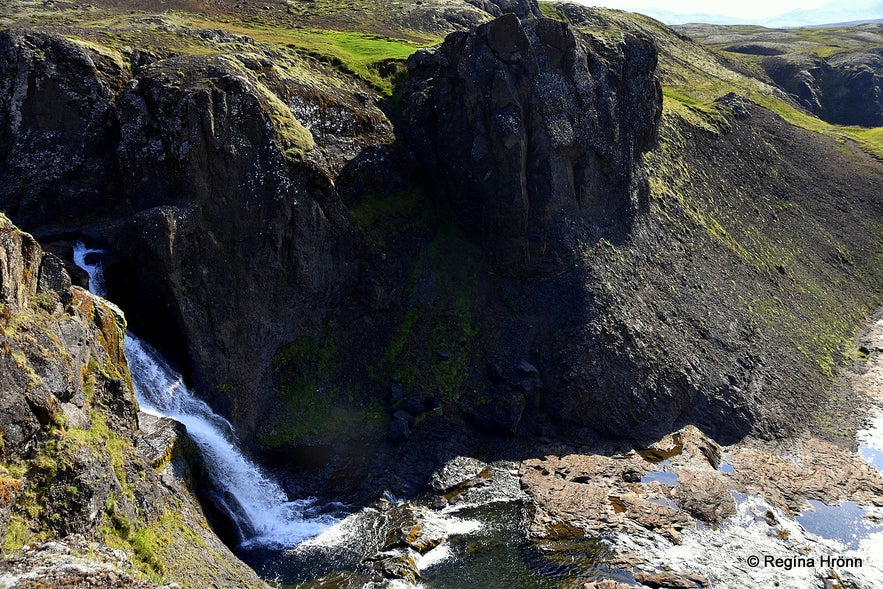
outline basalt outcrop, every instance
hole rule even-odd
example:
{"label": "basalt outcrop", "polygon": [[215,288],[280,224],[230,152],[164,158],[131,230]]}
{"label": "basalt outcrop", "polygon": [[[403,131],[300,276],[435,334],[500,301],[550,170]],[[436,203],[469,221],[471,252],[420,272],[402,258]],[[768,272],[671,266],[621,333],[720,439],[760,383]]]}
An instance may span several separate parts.
{"label": "basalt outcrop", "polygon": [[761,62],[766,73],[781,87],[795,96],[811,112],[825,120],[839,124],[872,127],[883,125],[883,60],[877,53],[836,55],[826,59],[786,55],[765,57]]}
{"label": "basalt outcrop", "polygon": [[287,106],[242,63],[257,67],[247,60],[180,58],[145,67],[116,100],[122,132],[118,150],[123,181],[141,201],[134,204],[138,213],[126,221],[115,238],[117,258],[107,265],[108,287],[121,304],[144,312],[132,312],[133,321],[153,340],[185,343],[177,354],[199,390],[205,391],[245,432],[252,431],[256,419],[266,408],[273,377],[272,357],[298,330],[311,331],[332,309],[345,307],[359,275],[359,237],[348,224],[343,207],[335,200],[329,172],[322,165],[297,159],[309,150],[319,157],[312,134],[296,120]]}
{"label": "basalt outcrop", "polygon": [[408,107],[400,129],[428,176],[439,179],[435,187],[466,232],[481,243],[496,270],[513,275],[557,274],[574,267],[580,245],[608,232],[621,239],[646,201],[648,188],[639,164],[642,153],[652,148],[661,112],[661,88],[653,75],[657,59],[656,48],[648,38],[626,35],[616,47],[607,47],[558,21],[546,19],[521,20],[509,14],[471,31],[451,35],[436,52],[419,52],[409,59],[409,80],[403,99]]}

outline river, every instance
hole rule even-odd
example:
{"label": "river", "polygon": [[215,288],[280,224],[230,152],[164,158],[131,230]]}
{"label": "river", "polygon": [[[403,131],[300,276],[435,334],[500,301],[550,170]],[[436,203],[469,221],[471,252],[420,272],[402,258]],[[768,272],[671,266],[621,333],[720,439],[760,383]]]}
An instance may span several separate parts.
{"label": "river", "polygon": [[[795,518],[758,495],[733,492],[737,513],[717,528],[701,525],[683,531],[677,544],[656,534],[632,535],[613,530],[560,554],[541,550],[526,532],[533,507],[519,485],[517,463],[492,464],[490,482],[468,500],[438,510],[427,500],[404,501],[391,496],[349,514],[342,505],[321,505],[314,498],[289,498],[278,482],[240,449],[233,426],[195,396],[157,351],[129,332],[124,342],[140,410],[183,422],[203,454],[210,479],[240,538],[235,551],[265,578],[285,587],[320,588],[412,586],[451,589],[478,587],[508,589],[582,588],[589,581],[608,577],[631,586],[637,583],[630,572],[605,565],[606,557],[614,550],[634,552],[656,567],[693,571],[707,578],[711,586],[732,589],[766,587],[802,589],[819,585],[831,568],[859,589],[883,588],[883,512],[848,501],[830,506],[814,500]],[[883,470],[883,321],[879,321],[872,336],[880,345],[869,358],[868,370],[857,379],[856,388],[874,402],[866,427],[857,434],[859,454],[878,471]],[[406,547],[389,547],[389,534],[404,522],[442,539],[439,545],[419,555]],[[74,262],[89,273],[91,292],[105,296],[99,250],[76,244]],[[380,580],[375,563],[389,556],[413,559],[414,582]],[[770,528],[768,512],[779,524],[776,532]],[[725,461],[721,471],[730,475],[734,468]]]}

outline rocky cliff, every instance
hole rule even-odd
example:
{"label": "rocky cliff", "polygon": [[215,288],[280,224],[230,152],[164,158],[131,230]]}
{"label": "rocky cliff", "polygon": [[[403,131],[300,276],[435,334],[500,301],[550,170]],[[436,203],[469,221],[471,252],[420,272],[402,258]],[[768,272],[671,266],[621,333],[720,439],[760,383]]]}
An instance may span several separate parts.
{"label": "rocky cliff", "polygon": [[[464,444],[489,432],[519,438],[658,437],[688,422],[727,442],[752,434],[773,437],[806,425],[838,431],[818,410],[861,320],[880,300],[880,164],[867,153],[879,148],[874,137],[848,128],[819,128],[780,90],[649,18],[574,5],[521,2],[401,2],[361,20],[333,1],[291,6],[269,1],[266,10],[217,5],[218,14],[126,15],[109,24],[68,6],[66,15],[83,25],[75,31],[58,21],[39,28],[9,16],[0,54],[0,204],[15,220],[63,250],[65,241],[81,236],[108,246],[108,289],[135,329],[170,355],[205,399],[231,419],[250,443],[297,467],[300,448],[323,446],[350,458],[371,440],[373,463],[331,459],[335,489],[419,486],[419,468],[400,460],[455,430]],[[390,465],[393,475],[370,479]]]}
{"label": "rocky cliff", "polygon": [[[123,349],[125,321],[118,308],[80,288],[74,287],[60,259],[43,251],[31,236],[18,230],[5,216],[0,215],[0,385],[0,406],[0,531],[5,559],[0,575],[5,587],[85,585],[153,587],[173,580],[181,586],[264,586],[250,570],[236,560],[211,531],[194,496],[181,478],[188,471],[186,435],[170,423],[150,419],[150,427],[139,431],[138,411]],[[152,447],[148,439],[165,441]]]}
{"label": "rocky cliff", "polygon": [[521,21],[513,15],[502,17],[471,32],[451,35],[435,53],[416,53],[409,61],[409,83],[402,100],[410,107],[401,126],[403,135],[427,174],[440,180],[434,185],[468,235],[482,243],[495,269],[508,274],[558,273],[573,267],[580,245],[607,231],[620,237],[627,234],[636,214],[646,205],[647,185],[639,166],[642,153],[652,148],[661,111],[661,89],[653,74],[657,62],[656,48],[646,37],[626,36],[617,47],[605,48],[559,21],[548,19]]}
{"label": "rocky cliff", "polygon": [[822,119],[836,124],[875,127],[883,125],[883,62],[878,45],[883,38],[883,25],[869,23],[852,27],[836,27],[813,29],[766,29],[759,27],[733,27],[709,25],[684,25],[678,29],[708,45],[723,51],[737,63],[743,61],[753,64],[760,75],[767,78],[793,97],[802,107]]}

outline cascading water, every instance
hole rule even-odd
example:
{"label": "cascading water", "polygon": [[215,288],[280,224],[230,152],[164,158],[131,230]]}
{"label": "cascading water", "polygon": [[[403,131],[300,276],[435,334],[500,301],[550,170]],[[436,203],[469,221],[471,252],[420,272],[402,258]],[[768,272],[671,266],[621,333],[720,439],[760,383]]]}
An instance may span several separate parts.
{"label": "cascading water", "polygon": [[[313,582],[349,588],[374,586],[371,568],[363,565],[387,545],[391,526],[398,525],[396,503],[379,502],[338,521],[310,500],[289,502],[282,488],[239,451],[232,425],[191,394],[181,380],[156,351],[133,335],[126,335],[125,345],[137,397],[143,410],[182,421],[204,455],[208,473],[241,536],[242,556],[263,576],[291,586]],[[848,502],[838,506],[814,505],[816,512],[803,512],[795,519],[757,496],[734,493],[737,513],[717,528],[701,526],[683,531],[679,545],[662,538],[616,531],[613,540],[619,549],[638,554],[661,569],[667,567],[698,572],[720,585],[734,588],[763,586],[802,587],[816,584],[828,571],[816,566],[750,568],[750,556],[760,554],[785,559],[804,554],[842,556],[864,564],[843,568],[838,572],[857,587],[883,587],[883,528],[877,523],[883,514]],[[600,564],[594,551],[562,552],[569,559],[564,563],[538,549],[525,532],[527,517],[517,477],[516,463],[500,468],[510,474],[513,492],[503,498],[491,497],[474,504],[454,504],[439,512],[415,501],[408,505],[422,529],[452,538],[413,560],[423,579],[417,587],[445,588],[466,586],[543,588],[581,585]],[[872,424],[859,434],[861,455],[880,471],[883,467],[883,411],[878,412]],[[100,264],[87,262],[87,255],[101,252],[77,244],[74,261],[90,275],[90,291],[105,295]],[[632,583],[629,572],[605,568],[605,575]],[[662,476],[648,481],[670,485],[678,483],[676,478]],[[770,512],[781,528],[776,531],[767,523]],[[731,475],[735,468],[726,460],[720,470]],[[880,338],[883,342],[883,322],[879,323]]]}
{"label": "cascading water", "polygon": [[[178,374],[168,365],[157,351],[130,333],[126,333],[124,344],[137,399],[143,411],[175,419],[183,424],[200,449],[211,481],[223,495],[222,500],[241,535],[241,546],[259,546],[271,548],[287,548],[321,532],[337,521],[333,516],[316,514],[318,507],[313,499],[290,501],[281,487],[242,453],[237,444],[232,425],[189,391]],[[80,242],[74,247],[74,262],[89,274],[89,290],[100,296],[106,296],[102,269],[98,262],[86,262],[89,254],[100,255],[101,250],[87,248]]]}

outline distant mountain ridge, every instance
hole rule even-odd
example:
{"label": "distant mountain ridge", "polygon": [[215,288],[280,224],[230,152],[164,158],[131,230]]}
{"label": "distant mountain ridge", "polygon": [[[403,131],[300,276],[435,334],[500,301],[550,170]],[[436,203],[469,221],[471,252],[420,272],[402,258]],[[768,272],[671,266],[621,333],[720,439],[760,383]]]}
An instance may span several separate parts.
{"label": "distant mountain ridge", "polygon": [[877,0],[838,0],[818,8],[810,9],[797,9],[769,19],[765,22],[761,21],[754,23],[772,27],[786,27],[809,26],[838,23],[866,22],[872,19],[883,19],[883,1]]}
{"label": "distant mountain ridge", "polygon": [[[633,9],[670,25],[692,23],[708,23],[729,25],[742,24],[752,24],[774,28],[812,26],[852,25],[883,20],[883,0],[837,0],[823,6],[815,8],[800,8],[768,18],[747,19],[731,16],[702,12],[683,13],[675,11],[658,9]],[[597,2],[585,1],[584,4],[596,4]]]}

